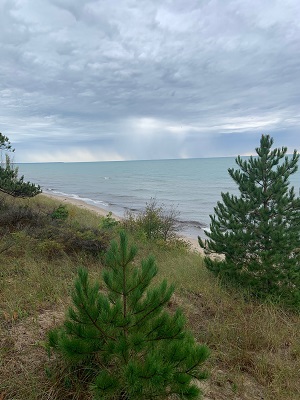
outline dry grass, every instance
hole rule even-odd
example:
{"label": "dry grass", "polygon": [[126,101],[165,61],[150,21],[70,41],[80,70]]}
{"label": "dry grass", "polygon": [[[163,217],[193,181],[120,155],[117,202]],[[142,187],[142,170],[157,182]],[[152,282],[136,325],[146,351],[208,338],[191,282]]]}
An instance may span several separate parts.
{"label": "dry grass", "polygon": [[[171,280],[175,280],[179,289],[176,297],[185,310],[189,320],[190,325],[200,341],[208,344],[212,351],[210,363],[212,369],[210,390],[215,391],[214,385],[233,390],[226,398],[235,399],[255,399],[292,400],[300,398],[300,317],[271,304],[263,304],[247,301],[242,294],[223,288],[213,276],[204,268],[202,257],[194,253],[172,259],[166,254],[161,258],[160,267],[161,274]],[[217,394],[210,398],[223,399],[218,389]]]}
{"label": "dry grass", "polygon": [[[139,244],[141,258],[150,253],[155,255],[159,268],[158,280],[165,278],[170,282],[175,282],[177,289],[170,305],[171,309],[179,306],[184,309],[189,325],[199,341],[208,345],[211,350],[211,356],[206,368],[210,371],[210,379],[204,384],[205,400],[295,400],[300,398],[300,317],[270,304],[262,304],[246,301],[242,295],[224,288],[219,283],[205,268],[200,255],[177,248],[168,248],[144,242]],[[45,345],[46,334],[49,329],[63,320],[64,313],[70,300],[69,296],[78,266],[83,265],[88,268],[93,279],[100,275],[101,261],[81,253],[71,257],[62,252],[57,258],[49,259],[39,251],[35,241],[24,232],[16,232],[13,238],[15,245],[0,254],[0,400],[69,399],[89,399],[88,393],[83,394],[75,383],[71,389],[71,377],[62,365],[57,364],[56,375],[51,375],[49,367],[58,361],[49,360]],[[95,214],[70,206],[70,220],[80,225],[96,227],[101,220]],[[27,201],[29,205],[44,212],[57,206],[57,202],[41,197]],[[9,238],[5,235],[0,242],[2,246]]]}

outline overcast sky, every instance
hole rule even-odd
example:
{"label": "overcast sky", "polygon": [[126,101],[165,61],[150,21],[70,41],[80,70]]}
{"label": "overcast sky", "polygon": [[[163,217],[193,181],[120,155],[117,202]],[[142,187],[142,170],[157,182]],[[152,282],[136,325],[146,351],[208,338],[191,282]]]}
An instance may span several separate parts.
{"label": "overcast sky", "polygon": [[300,148],[300,0],[101,0],[0,0],[0,132],[8,136],[16,150],[15,160],[20,162],[59,161],[91,161],[228,156],[253,153],[262,133],[268,133],[274,137],[276,146],[288,145],[289,151]]}

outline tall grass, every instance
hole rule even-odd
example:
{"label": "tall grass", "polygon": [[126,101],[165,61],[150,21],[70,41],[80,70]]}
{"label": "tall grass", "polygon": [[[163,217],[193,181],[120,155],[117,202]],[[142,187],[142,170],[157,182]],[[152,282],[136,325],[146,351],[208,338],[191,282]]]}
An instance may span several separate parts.
{"label": "tall grass", "polygon": [[[164,278],[176,284],[176,291],[169,305],[170,309],[179,306],[183,308],[190,326],[198,340],[210,347],[212,354],[207,366],[210,371],[210,377],[204,388],[205,399],[263,400],[295,400],[300,398],[300,316],[284,310],[273,304],[253,302],[243,294],[224,287],[205,269],[201,255],[184,248],[133,238],[138,246],[140,259],[151,253],[155,256],[159,267],[158,281]],[[67,253],[63,250],[52,257],[41,249],[38,238],[32,236],[29,229],[9,230],[0,227],[0,399],[28,400],[39,399],[89,399],[88,394],[82,391],[82,387],[71,379],[58,361],[49,358],[44,345],[47,331],[62,321],[68,305],[75,275],[78,267],[83,266],[89,269],[91,277],[95,279],[101,275],[101,258],[83,252]],[[98,229],[101,221],[95,214],[67,204],[69,215],[66,223],[74,227],[81,226]],[[27,206],[44,215],[50,214],[60,203],[53,200],[40,196],[25,201]],[[9,207],[18,207],[22,200],[7,200]],[[1,253],[1,251],[10,240],[14,244]],[[53,375],[53,366],[56,362],[58,373]],[[114,233],[110,231],[111,238]]]}

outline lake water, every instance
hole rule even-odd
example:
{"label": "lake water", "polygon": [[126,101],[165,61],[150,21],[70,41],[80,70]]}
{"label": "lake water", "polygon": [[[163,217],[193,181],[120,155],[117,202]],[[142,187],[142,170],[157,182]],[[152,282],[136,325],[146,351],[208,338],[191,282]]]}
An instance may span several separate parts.
{"label": "lake water", "polygon": [[[61,196],[79,199],[123,217],[125,210],[140,211],[154,197],[158,203],[163,203],[166,209],[173,206],[179,211],[179,219],[182,223],[182,233],[190,237],[203,236],[203,229],[209,226],[210,219],[209,215],[214,212],[214,207],[221,198],[221,192],[237,193],[236,186],[228,174],[228,168],[235,167],[235,158],[212,158],[168,160],[134,161],[75,163],[51,163],[19,164],[19,173],[25,175],[25,179],[40,185],[45,193],[50,193]],[[299,190],[300,175],[299,171],[291,177],[291,182],[295,187],[297,194]]]}

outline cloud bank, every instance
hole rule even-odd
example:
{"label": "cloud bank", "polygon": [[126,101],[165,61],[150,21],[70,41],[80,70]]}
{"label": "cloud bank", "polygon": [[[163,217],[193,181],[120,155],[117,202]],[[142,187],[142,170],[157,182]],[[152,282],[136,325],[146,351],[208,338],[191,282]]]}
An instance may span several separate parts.
{"label": "cloud bank", "polygon": [[276,145],[300,149],[300,104],[300,8],[298,0],[273,1],[243,0],[152,0],[99,1],[95,0],[0,0],[0,131],[8,136],[16,149],[17,162],[118,160],[225,156],[251,153],[258,144],[260,135],[267,132],[274,137]]}

